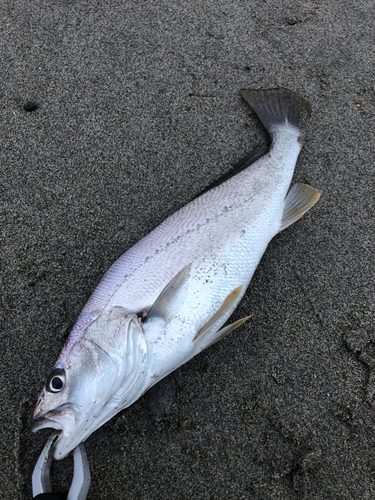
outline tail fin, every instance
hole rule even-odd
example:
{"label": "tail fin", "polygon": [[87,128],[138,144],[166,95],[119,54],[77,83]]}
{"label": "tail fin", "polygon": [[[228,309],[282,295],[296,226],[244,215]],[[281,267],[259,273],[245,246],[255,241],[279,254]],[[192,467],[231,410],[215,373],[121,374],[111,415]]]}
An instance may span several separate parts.
{"label": "tail fin", "polygon": [[261,90],[242,90],[241,93],[243,97],[250,105],[254,110],[270,135],[273,135],[275,127],[289,123],[298,129],[302,138],[307,127],[307,123],[311,115],[311,106],[309,102],[299,95],[292,91],[284,88]]}

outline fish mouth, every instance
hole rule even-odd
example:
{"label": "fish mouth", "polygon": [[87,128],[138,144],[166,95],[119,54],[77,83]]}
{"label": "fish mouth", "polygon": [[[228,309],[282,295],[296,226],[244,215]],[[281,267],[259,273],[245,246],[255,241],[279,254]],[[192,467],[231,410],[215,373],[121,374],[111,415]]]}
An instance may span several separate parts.
{"label": "fish mouth", "polygon": [[54,460],[60,460],[69,454],[82,440],[80,436],[76,432],[78,426],[79,428],[80,413],[70,404],[65,404],[38,417],[32,422],[31,429],[34,433],[42,429],[49,428],[61,431],[53,445],[52,452]]}

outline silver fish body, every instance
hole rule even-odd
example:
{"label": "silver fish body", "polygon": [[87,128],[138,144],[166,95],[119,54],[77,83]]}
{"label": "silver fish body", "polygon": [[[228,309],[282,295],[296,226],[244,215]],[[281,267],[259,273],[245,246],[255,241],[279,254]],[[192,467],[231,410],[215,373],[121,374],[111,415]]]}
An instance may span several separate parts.
{"label": "silver fish body", "polygon": [[256,111],[273,139],[270,151],[250,166],[217,187],[208,191],[172,215],[120,257],[109,269],[85,306],[40,396],[34,415],[34,430],[51,427],[62,431],[55,446],[55,458],[60,459],[119,411],[131,404],[155,383],[237,326],[222,327],[239,303],[270,240],[280,231],[296,220],[318,200],[319,193],[309,186],[297,185],[287,194],[301,146],[301,138],[309,113],[309,104],[303,99],[285,88],[267,91],[243,91],[244,97]]}

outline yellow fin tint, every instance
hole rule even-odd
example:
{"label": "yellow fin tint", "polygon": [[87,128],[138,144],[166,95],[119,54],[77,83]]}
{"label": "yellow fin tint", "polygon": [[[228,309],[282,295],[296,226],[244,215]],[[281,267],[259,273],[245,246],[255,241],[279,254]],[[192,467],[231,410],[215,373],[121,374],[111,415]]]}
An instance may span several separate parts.
{"label": "yellow fin tint", "polygon": [[285,200],[283,213],[279,232],[285,229],[303,216],[320,198],[320,193],[309,185],[301,184],[297,184],[292,187]]}
{"label": "yellow fin tint", "polygon": [[240,286],[235,289],[230,293],[228,295],[224,301],[222,305],[216,312],[198,332],[194,338],[194,342],[196,342],[210,332],[215,323],[221,319],[229,310],[233,305],[237,299],[243,287],[241,284]]}
{"label": "yellow fin tint", "polygon": [[205,344],[205,348],[210,346],[222,339],[231,332],[238,327],[243,323],[251,317],[249,315],[248,317],[242,318],[227,326],[218,331],[213,337],[211,341],[211,342],[206,345]]}

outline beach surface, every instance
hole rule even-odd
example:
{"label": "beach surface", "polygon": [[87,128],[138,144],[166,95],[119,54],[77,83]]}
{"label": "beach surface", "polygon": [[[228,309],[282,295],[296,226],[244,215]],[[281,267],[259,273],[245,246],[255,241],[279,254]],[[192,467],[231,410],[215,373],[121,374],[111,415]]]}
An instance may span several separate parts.
{"label": "beach surface", "polygon": [[[127,249],[267,139],[266,131],[241,97],[240,90],[284,87],[294,90],[312,102],[311,124],[292,181],[310,184],[321,192],[321,199],[303,219],[273,238],[233,319],[252,316],[240,329],[178,369],[155,394],[146,395],[94,433],[85,444],[93,478],[87,500],[203,499],[363,500],[375,498],[375,425],[374,240],[375,10],[373,0],[334,1],[270,0],[167,1],[3,0],[0,7],[0,121],[1,340],[0,359],[0,498],[31,500],[31,474],[50,431],[31,434],[30,425],[37,397],[82,307],[108,267]],[[52,467],[54,490],[68,490],[71,481],[73,460],[69,457]]]}

